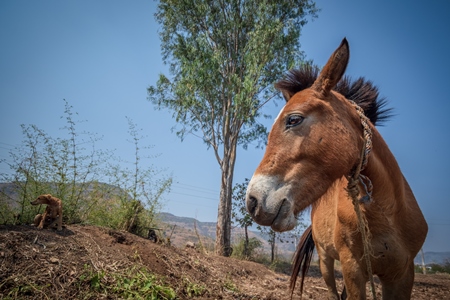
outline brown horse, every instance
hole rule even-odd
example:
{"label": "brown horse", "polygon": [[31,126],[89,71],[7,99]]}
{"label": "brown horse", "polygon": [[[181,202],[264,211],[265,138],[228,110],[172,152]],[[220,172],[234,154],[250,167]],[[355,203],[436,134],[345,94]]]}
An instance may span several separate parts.
{"label": "brown horse", "polygon": [[[362,158],[361,153],[367,142],[363,137],[362,117],[355,108],[357,103],[364,111],[372,137],[372,150],[368,156],[367,166],[361,172],[361,181],[356,185],[360,200],[355,202],[367,224],[369,236],[370,264],[373,274],[377,275],[382,285],[383,299],[410,299],[414,278],[413,260],[423,244],[428,230],[426,222],[412,192],[393,155],[374,125],[379,120],[387,117],[389,110],[383,109],[384,100],[377,102],[378,93],[375,86],[361,78],[352,84],[346,77],[341,80],[349,60],[349,44],[345,38],[332,55],[320,74],[311,67],[291,72],[275,86],[282,92],[287,102],[275,122],[269,135],[265,154],[248,186],[246,201],[248,211],[258,224],[272,227],[276,231],[291,230],[296,224],[296,216],[311,205],[312,234],[308,231],[303,239],[305,243],[313,242],[317,248],[322,275],[327,285],[329,299],[339,299],[334,276],[334,261],[340,260],[348,299],[366,299],[366,284],[369,279],[368,265],[364,259],[364,250],[361,232],[358,228],[358,219],[347,188],[349,180],[354,174]],[[298,256],[307,255],[314,247],[300,249]],[[297,264],[293,277],[297,277],[299,268]],[[366,186],[372,181],[373,192]]]}

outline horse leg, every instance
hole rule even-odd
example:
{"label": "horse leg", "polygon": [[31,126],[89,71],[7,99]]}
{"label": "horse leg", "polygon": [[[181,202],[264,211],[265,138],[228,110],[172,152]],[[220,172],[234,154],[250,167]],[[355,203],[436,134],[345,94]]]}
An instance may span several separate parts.
{"label": "horse leg", "polygon": [[326,254],[325,250],[318,246],[317,247],[317,251],[319,255],[320,263],[320,269],[328,290],[328,300],[339,300],[339,295],[337,291],[335,278],[334,271],[334,264],[335,260],[331,257]]}
{"label": "horse leg", "polygon": [[353,256],[349,250],[340,252],[340,255],[342,270],[347,297],[348,300],[366,300],[366,289],[367,275],[362,271],[361,267],[358,263],[358,260]]}
{"label": "horse leg", "polygon": [[402,299],[408,300],[410,299],[414,282],[414,265],[412,261],[408,263],[407,270],[403,276],[400,280],[392,281],[384,281],[382,277],[379,278],[382,284],[382,290],[383,300],[404,300]]}

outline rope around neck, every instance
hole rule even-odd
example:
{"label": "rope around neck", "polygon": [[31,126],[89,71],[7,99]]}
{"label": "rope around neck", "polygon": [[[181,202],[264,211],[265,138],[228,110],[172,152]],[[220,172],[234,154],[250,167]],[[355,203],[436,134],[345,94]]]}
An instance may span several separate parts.
{"label": "rope around neck", "polygon": [[[361,174],[361,171],[367,166],[368,158],[372,148],[372,133],[370,129],[368,118],[365,115],[363,109],[354,102],[350,100],[350,102],[355,108],[360,118],[363,129],[364,146],[361,151],[360,161],[354,173],[348,177],[348,184],[346,189],[349,195],[352,199],[353,206],[358,219],[358,228],[361,234],[364,251],[363,256],[365,260],[371,286],[372,296],[374,300],[377,299],[370,258],[374,254],[371,245],[371,236],[367,220],[362,212],[361,213],[360,203],[365,202],[370,202],[372,194],[372,184],[369,178]],[[358,197],[360,193],[358,185],[361,181],[367,194],[359,199]]]}

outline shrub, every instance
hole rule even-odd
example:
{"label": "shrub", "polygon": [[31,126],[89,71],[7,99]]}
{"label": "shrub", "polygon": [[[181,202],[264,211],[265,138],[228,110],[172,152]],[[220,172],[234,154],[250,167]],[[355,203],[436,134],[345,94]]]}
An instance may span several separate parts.
{"label": "shrub", "polygon": [[[109,227],[145,236],[150,228],[155,226],[154,216],[162,207],[162,196],[169,190],[172,183],[172,176],[163,176],[161,170],[146,162],[146,168],[142,168],[143,163],[140,151],[149,147],[141,148],[139,131],[134,123],[128,118],[129,133],[132,139],[134,159],[132,168],[124,167],[124,162],[117,158],[113,158],[111,153],[95,149],[94,144],[98,139],[90,133],[79,135],[71,107],[65,100],[64,118],[66,122],[65,130],[68,138],[53,138],[35,125],[22,125],[23,140],[22,145],[10,151],[10,159],[0,159],[0,165],[5,164],[11,172],[0,173],[0,181],[8,184],[0,184],[0,224],[32,223],[36,214],[44,212],[45,205],[33,206],[29,203],[42,194],[51,194],[63,201],[63,223],[85,223]],[[85,149],[85,144],[92,144],[92,150]],[[101,183],[100,179],[107,180],[109,184]]]}
{"label": "shrub", "polygon": [[262,247],[262,242],[258,239],[254,237],[249,239],[247,247],[245,246],[246,242],[245,237],[243,237],[239,239],[237,244],[233,245],[233,251],[232,256],[241,259],[251,260],[254,258],[255,250],[261,247]]}

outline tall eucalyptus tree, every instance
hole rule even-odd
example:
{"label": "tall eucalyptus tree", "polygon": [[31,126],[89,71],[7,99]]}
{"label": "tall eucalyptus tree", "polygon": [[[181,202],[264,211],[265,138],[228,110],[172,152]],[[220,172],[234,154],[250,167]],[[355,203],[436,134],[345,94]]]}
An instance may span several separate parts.
{"label": "tall eucalyptus tree", "polygon": [[251,142],[266,140],[266,128],[257,121],[261,114],[260,109],[276,95],[271,84],[288,69],[299,63],[303,57],[299,41],[301,29],[307,22],[308,18],[316,17],[317,10],[312,0],[280,0],[276,1],[230,0],[160,0],[155,17],[162,26],[160,34],[163,59],[170,67],[170,77],[161,74],[157,84],[148,88],[149,99],[158,109],[167,108],[173,111],[173,116],[178,124],[177,133],[181,139],[187,134],[194,134],[201,137],[206,145],[212,148],[222,173],[215,250],[218,255],[230,256],[231,213],[233,176],[238,145],[244,148]]}

